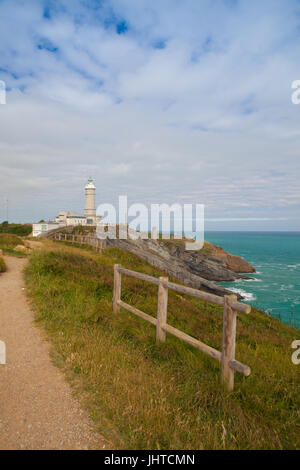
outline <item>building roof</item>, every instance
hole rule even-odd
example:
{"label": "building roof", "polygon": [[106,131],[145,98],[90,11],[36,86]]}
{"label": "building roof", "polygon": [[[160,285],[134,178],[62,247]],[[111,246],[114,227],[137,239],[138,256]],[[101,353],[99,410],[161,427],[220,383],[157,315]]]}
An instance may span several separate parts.
{"label": "building roof", "polygon": [[35,225],[56,225],[54,226],[60,225],[57,222],[53,221],[46,221],[44,222],[40,222],[32,224]]}
{"label": "building roof", "polygon": [[72,211],[68,211],[67,213],[67,217],[83,218],[84,218],[86,217],[82,214],[80,214],[76,212]]}

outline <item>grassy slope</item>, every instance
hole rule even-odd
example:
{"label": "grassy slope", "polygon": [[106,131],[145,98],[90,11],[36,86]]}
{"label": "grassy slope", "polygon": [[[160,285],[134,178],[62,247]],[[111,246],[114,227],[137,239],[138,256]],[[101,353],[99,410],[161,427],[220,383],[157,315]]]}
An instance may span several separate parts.
{"label": "grassy slope", "polygon": [[[123,310],[119,316],[113,315],[111,307],[114,263],[158,276],[159,272],[133,255],[109,248],[104,255],[97,255],[88,250],[66,247],[46,241],[47,251],[33,254],[26,272],[28,291],[37,310],[36,319],[47,331],[53,343],[53,353],[56,361],[65,371],[74,389],[103,434],[111,441],[113,447],[123,448],[194,449],[269,449],[294,448],[299,447],[299,393],[297,389],[298,368],[291,361],[291,343],[298,337],[298,332],[255,310],[250,316],[239,315],[237,342],[237,359],[252,367],[252,375],[246,379],[237,374],[235,391],[230,394],[220,387],[220,367],[217,362],[169,335],[166,344],[157,347],[155,343],[155,330],[153,326]],[[222,330],[222,309],[204,302],[169,292],[168,322],[220,350]],[[122,298],[129,303],[150,314],[155,315],[157,302],[157,287],[124,276]]]}

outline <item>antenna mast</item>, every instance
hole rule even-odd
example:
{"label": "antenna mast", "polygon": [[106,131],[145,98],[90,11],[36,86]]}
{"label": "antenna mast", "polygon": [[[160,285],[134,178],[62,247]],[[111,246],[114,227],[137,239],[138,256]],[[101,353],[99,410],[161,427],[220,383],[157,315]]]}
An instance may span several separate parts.
{"label": "antenna mast", "polygon": [[6,199],[6,219],[8,223],[8,221],[9,209],[8,211],[9,207],[9,201],[7,196]]}

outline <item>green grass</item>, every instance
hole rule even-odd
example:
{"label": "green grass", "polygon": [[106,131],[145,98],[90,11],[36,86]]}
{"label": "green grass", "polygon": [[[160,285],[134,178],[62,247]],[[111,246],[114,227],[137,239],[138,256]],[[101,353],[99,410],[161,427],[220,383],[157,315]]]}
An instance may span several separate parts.
{"label": "green grass", "polygon": [[7,255],[19,258],[26,258],[28,255],[25,253],[11,249],[3,249],[3,253],[5,253]]}
{"label": "green grass", "polygon": [[[36,320],[47,332],[52,342],[52,353],[56,362],[64,371],[76,394],[95,422],[99,430],[114,448],[141,449],[299,449],[299,370],[291,361],[291,343],[299,336],[298,332],[255,310],[248,316],[239,314],[237,340],[237,359],[251,367],[252,373],[248,379],[236,374],[235,391],[229,394],[220,384],[220,365],[212,359],[173,337],[168,336],[165,344],[156,346],[154,327],[124,310],[118,315],[112,314],[113,264],[118,263],[125,267],[156,276],[163,274],[132,254],[108,248],[103,256],[92,252],[45,241],[46,251],[33,253],[25,274],[29,294],[36,312]],[[169,291],[168,323],[220,350],[222,333],[222,308]],[[144,282],[123,276],[122,299],[155,317],[157,304],[157,287]]]}
{"label": "green grass", "polygon": [[9,233],[14,234],[20,236],[28,236],[32,231],[32,225],[30,224],[9,224],[8,222],[4,222],[0,224],[0,233]]}
{"label": "green grass", "polygon": [[4,233],[0,233],[0,248],[3,249],[12,250],[18,245],[24,245],[23,239],[18,236],[13,234]]}
{"label": "green grass", "polygon": [[24,241],[18,236],[13,234],[5,233],[0,233],[0,248],[2,249],[5,254],[21,258],[28,256],[24,253],[19,251],[14,250],[14,248],[18,245],[24,245]]}
{"label": "green grass", "polygon": [[0,273],[1,273],[5,272],[7,268],[4,260],[0,255]]}

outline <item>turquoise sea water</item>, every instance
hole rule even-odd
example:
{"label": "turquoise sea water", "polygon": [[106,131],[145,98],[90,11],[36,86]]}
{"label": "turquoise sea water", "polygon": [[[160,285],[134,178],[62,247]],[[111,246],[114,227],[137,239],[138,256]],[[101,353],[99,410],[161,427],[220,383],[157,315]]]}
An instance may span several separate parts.
{"label": "turquoise sea water", "polygon": [[252,280],[238,280],[234,282],[220,284],[223,286],[240,293],[245,297],[244,301],[280,319],[285,323],[300,328],[300,232],[205,232],[205,239],[210,242],[223,248],[230,253],[242,256],[254,266],[257,273],[248,275]]}

